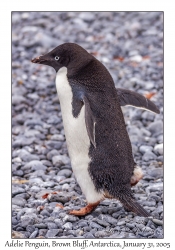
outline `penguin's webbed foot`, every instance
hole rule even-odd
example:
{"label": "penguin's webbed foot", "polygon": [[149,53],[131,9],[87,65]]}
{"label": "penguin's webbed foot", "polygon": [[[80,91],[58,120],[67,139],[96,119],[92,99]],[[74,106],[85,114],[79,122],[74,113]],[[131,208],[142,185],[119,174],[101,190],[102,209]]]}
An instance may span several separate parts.
{"label": "penguin's webbed foot", "polygon": [[100,202],[99,200],[98,202],[94,203],[90,203],[85,207],[84,207],[79,210],[71,210],[69,213],[69,214],[79,216],[83,216],[93,211],[97,206]]}

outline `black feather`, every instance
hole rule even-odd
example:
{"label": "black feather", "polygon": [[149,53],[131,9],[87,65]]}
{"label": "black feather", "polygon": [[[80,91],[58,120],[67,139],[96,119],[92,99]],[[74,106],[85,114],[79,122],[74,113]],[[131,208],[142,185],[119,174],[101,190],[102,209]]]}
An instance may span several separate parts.
{"label": "black feather", "polygon": [[118,88],[116,88],[116,93],[119,99],[120,104],[121,106],[125,106],[129,105],[140,108],[146,109],[155,113],[159,114],[160,112],[157,106],[151,101],[145,97],[140,94],[136,93],[136,92],[124,89]]}

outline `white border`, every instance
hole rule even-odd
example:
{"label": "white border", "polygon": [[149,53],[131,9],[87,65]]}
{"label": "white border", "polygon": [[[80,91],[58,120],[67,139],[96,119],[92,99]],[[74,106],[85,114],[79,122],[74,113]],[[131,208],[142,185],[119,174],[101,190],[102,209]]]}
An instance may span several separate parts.
{"label": "white border", "polygon": [[11,174],[11,11],[17,11],[21,10],[32,11],[46,11],[50,10],[65,11],[116,11],[164,11],[165,27],[164,39],[165,43],[164,51],[165,55],[165,80],[164,84],[165,90],[165,163],[165,230],[165,238],[158,240],[149,240],[149,242],[171,242],[171,249],[175,249],[174,230],[174,191],[175,187],[174,183],[175,169],[175,161],[174,157],[175,147],[174,139],[175,119],[174,103],[175,97],[175,78],[174,74],[175,70],[175,52],[174,26],[175,22],[174,7],[173,1],[134,1],[91,1],[61,1],[55,0],[43,1],[29,0],[31,1],[13,0],[14,1],[7,0],[1,4],[0,25],[1,36],[0,37],[0,58],[1,66],[0,83],[1,87],[0,96],[0,116],[1,120],[0,125],[1,141],[0,145],[1,165],[1,180],[0,184],[1,189],[0,224],[0,234],[1,238],[0,245],[0,249],[5,249],[4,245],[6,240],[11,240],[11,182],[10,178]]}

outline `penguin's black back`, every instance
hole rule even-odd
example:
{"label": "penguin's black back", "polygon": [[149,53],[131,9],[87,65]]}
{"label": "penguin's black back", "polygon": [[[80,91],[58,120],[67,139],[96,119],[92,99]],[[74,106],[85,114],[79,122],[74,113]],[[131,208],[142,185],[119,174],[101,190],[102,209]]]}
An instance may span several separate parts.
{"label": "penguin's black back", "polygon": [[73,95],[73,109],[77,116],[82,105],[79,96],[84,92],[90,104],[90,107],[95,118],[95,136],[96,148],[91,144],[89,151],[89,155],[91,159],[89,166],[89,171],[95,186],[98,191],[102,190],[106,191],[112,196],[116,197],[121,193],[121,189],[125,189],[130,190],[130,181],[134,168],[135,163],[132,154],[132,150],[130,140],[127,133],[122,111],[120,107],[119,101],[115,92],[115,86],[112,77],[104,66],[92,56],[91,61],[79,70],[76,75],[68,76],[68,79],[72,87]]}

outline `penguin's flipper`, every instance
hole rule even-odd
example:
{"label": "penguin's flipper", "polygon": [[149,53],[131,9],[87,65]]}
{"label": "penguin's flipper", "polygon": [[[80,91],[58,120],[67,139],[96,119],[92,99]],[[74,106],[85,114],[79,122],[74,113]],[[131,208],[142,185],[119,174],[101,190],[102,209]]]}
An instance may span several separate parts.
{"label": "penguin's flipper", "polygon": [[136,93],[136,92],[124,89],[118,88],[116,88],[116,92],[120,102],[121,107],[122,106],[126,106],[128,105],[133,106],[139,108],[145,109],[153,112],[159,114],[160,112],[157,106],[151,101],[145,97],[140,94]]}
{"label": "penguin's flipper", "polygon": [[128,210],[133,212],[140,216],[147,217],[151,216],[150,215],[142,206],[135,201],[135,199],[131,198],[125,199],[127,198],[123,199],[121,198],[119,199],[120,201],[127,210],[128,208]]}
{"label": "penguin's flipper", "polygon": [[85,119],[86,127],[89,138],[91,142],[94,146],[96,149],[95,134],[95,127],[96,121],[95,123],[95,118],[91,109],[88,99],[87,99],[84,95],[83,100],[85,107]]}

